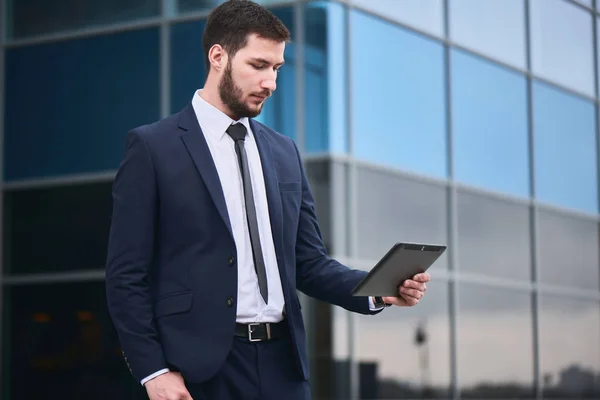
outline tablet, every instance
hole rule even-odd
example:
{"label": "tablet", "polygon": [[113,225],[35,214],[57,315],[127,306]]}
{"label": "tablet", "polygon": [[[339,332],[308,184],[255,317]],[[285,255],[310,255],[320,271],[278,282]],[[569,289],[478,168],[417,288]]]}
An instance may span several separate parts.
{"label": "tablet", "polygon": [[446,250],[446,246],[438,245],[400,242],[395,244],[371,270],[367,276],[353,289],[352,294],[355,296],[399,296],[398,288],[405,280],[410,278],[419,273],[427,271],[431,266]]}

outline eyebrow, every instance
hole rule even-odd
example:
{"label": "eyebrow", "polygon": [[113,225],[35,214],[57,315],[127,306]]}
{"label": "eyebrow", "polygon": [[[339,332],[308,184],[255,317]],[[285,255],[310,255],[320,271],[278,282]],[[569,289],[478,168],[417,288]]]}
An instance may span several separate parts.
{"label": "eyebrow", "polygon": [[[269,61],[263,58],[257,57],[251,59],[252,61],[267,64],[271,64]],[[283,60],[283,62],[275,64],[273,65],[276,66],[280,66],[284,65],[285,62]]]}

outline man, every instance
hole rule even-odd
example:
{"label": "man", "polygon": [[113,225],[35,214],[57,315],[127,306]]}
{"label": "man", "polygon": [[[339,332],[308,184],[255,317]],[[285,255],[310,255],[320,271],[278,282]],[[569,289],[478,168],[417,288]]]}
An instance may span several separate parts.
{"label": "man", "polygon": [[277,71],[284,63],[284,47],[290,36],[288,30],[270,11],[248,0],[231,0],[214,9],[207,21],[203,42],[208,74],[204,87],[195,93],[189,106],[166,119],[131,130],[126,137],[126,150],[113,185],[113,213],[108,252],[106,281],[108,304],[130,372],[146,389],[150,399],[310,399],[304,325],[296,290],[355,312],[372,315],[381,311],[385,305],[414,306],[423,296],[429,276],[423,273],[406,282],[397,296],[380,299],[351,296],[350,291],[367,273],[350,269],[328,257],[320,236],[311,193],[298,150],[292,140],[253,120],[276,88]]}

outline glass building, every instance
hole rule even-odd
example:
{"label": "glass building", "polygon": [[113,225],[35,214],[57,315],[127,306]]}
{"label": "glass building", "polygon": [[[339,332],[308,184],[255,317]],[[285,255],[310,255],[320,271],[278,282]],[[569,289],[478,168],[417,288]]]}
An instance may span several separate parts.
{"label": "glass building", "polygon": [[[302,297],[309,338],[314,399],[473,398],[600,398],[599,132],[600,0],[393,0],[265,1],[293,32],[276,90],[259,119],[298,141],[315,195],[324,238],[331,254],[351,267],[368,270],[396,241],[448,244],[448,250],[432,269],[426,297],[415,308],[389,308],[377,316],[361,316]],[[33,399],[61,393],[63,399],[143,399],[145,391],[127,371],[106,307],[103,278],[111,207],[111,183],[123,153],[126,130],[177,112],[188,103],[205,78],[201,41],[205,18],[217,0],[0,0],[2,19],[0,58],[0,132],[2,184],[1,365],[3,399]]]}

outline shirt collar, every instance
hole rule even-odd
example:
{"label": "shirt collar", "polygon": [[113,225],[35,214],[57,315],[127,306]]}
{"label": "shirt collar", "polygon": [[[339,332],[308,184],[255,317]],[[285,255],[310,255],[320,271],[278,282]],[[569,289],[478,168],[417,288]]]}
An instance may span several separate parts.
{"label": "shirt collar", "polygon": [[237,121],[235,121],[224,113],[205,100],[200,95],[201,89],[195,92],[192,101],[192,105],[199,123],[203,130],[205,135],[209,134],[218,140],[222,139],[230,125],[236,122],[242,123],[246,128],[249,135],[251,134],[251,131],[248,118],[244,117]]}

